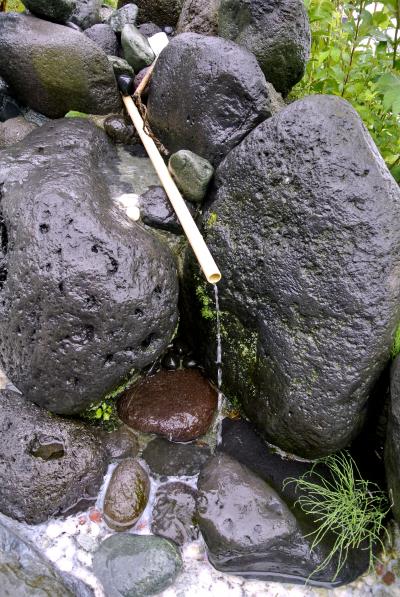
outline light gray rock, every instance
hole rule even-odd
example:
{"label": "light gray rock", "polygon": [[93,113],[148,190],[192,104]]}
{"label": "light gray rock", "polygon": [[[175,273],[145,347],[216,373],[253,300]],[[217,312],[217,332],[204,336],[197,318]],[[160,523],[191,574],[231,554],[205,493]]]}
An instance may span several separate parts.
{"label": "light gray rock", "polygon": [[184,0],[177,27],[177,33],[192,32],[209,35],[218,35],[218,18],[219,8],[221,0]]}
{"label": "light gray rock", "polygon": [[188,201],[202,202],[206,194],[208,186],[214,173],[214,169],[210,162],[188,150],[181,150],[170,156],[168,167],[178,187]]}
{"label": "light gray rock", "polygon": [[71,17],[71,21],[76,24],[82,29],[84,30],[96,24],[101,22],[101,8],[102,0],[76,0],[76,9]]}
{"label": "light gray rock", "polygon": [[122,75],[127,75],[134,78],[134,71],[132,67],[128,63],[125,59],[112,55],[108,55],[108,59],[111,64],[113,68],[116,79],[118,80],[118,77]]}
{"label": "light gray rock", "polygon": [[118,33],[122,32],[124,25],[128,24],[135,25],[138,12],[138,7],[134,4],[130,3],[113,12],[110,17],[109,23],[114,32]]}
{"label": "light gray rock", "polygon": [[73,110],[87,113],[102,114],[120,111],[121,101],[112,68],[103,52],[86,36],[69,28],[19,13],[0,13],[0,75],[4,77],[12,87],[17,99],[37,111],[51,118],[58,118]]}
{"label": "light gray rock", "polygon": [[149,65],[154,61],[155,57],[154,53],[150,46],[146,37],[140,33],[140,32],[135,26],[127,24],[122,28],[121,41],[125,56],[127,61],[133,69],[137,72]]}
{"label": "light gray rock", "polygon": [[25,120],[24,116],[19,116],[15,118],[9,119],[3,123],[0,122],[0,149],[10,146],[20,141],[26,137],[29,133],[33,131],[36,127],[35,125]]}

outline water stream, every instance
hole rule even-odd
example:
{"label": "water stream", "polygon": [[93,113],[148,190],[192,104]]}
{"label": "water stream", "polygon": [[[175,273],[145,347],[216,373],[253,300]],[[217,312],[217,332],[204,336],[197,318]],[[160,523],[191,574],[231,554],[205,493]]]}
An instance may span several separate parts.
{"label": "water stream", "polygon": [[222,423],[223,417],[222,413],[224,398],[221,388],[222,386],[222,353],[221,330],[219,299],[218,288],[217,283],[214,286],[215,306],[216,316],[216,334],[217,346],[216,355],[217,377],[218,399],[218,407],[217,416],[215,422],[216,445],[218,446],[222,440]]}

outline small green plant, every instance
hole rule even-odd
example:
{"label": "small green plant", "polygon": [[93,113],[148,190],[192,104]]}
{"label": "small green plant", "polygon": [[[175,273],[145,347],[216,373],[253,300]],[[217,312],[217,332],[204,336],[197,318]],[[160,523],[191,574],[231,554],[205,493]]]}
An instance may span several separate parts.
{"label": "small green plant", "polygon": [[199,284],[196,288],[196,295],[201,305],[201,316],[205,319],[214,319],[216,316],[215,310],[213,307],[213,301],[208,295],[203,285]]}
{"label": "small green plant", "polygon": [[216,224],[218,220],[218,216],[215,212],[211,212],[209,217],[207,221],[207,228],[211,229]]}
{"label": "small green plant", "polygon": [[[368,550],[370,567],[372,569],[375,557],[374,550],[377,545],[384,551],[383,536],[389,537],[384,521],[390,509],[386,496],[377,485],[361,478],[357,465],[347,451],[322,458],[316,461],[309,471],[299,478],[289,478],[284,481],[284,487],[291,483],[296,484],[296,490],[302,492],[296,504],[318,524],[318,528],[306,536],[313,537],[312,550],[328,535],[334,536],[334,543],[329,554],[310,576],[314,575],[328,566],[334,557],[339,558],[332,582],[334,581],[345,564],[350,550],[359,548]],[[328,474],[322,475],[317,468],[322,464],[328,469]]]}
{"label": "small green plant", "polygon": [[392,348],[391,353],[392,358],[395,358],[400,352],[400,323],[396,329],[394,340]]}

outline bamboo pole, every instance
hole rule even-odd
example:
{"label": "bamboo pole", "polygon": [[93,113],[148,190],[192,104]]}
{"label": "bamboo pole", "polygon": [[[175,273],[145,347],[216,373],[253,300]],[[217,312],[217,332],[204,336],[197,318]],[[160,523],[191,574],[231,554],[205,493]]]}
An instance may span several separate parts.
{"label": "bamboo pole", "polygon": [[166,192],[191,246],[208,282],[216,284],[221,280],[221,274],[202,236],[189,211],[181,194],[171,176],[166,165],[153,140],[144,130],[144,122],[131,96],[122,95],[123,101],[130,117],[139,135]]}

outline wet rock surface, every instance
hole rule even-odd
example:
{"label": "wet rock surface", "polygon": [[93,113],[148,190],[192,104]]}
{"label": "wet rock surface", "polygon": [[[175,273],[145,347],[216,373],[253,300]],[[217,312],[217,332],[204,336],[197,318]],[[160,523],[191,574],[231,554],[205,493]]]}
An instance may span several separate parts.
{"label": "wet rock surface", "polygon": [[400,420],[400,356],[397,356],[392,365],[391,372],[390,395],[390,403],[388,415],[388,424],[385,451],[385,464],[388,488],[391,493],[393,504],[392,511],[397,521],[400,521]]}
{"label": "wet rock surface", "polygon": [[83,424],[52,416],[15,393],[4,391],[0,391],[0,511],[10,517],[33,524],[43,522],[50,517],[72,509],[85,508],[90,501],[94,503],[103,478],[107,462],[101,440]]}
{"label": "wet rock surface", "polygon": [[310,29],[307,13],[302,0],[282,0],[278,2],[266,2],[262,0],[250,0],[246,2],[239,0],[221,0],[218,15],[218,34],[222,37],[229,39],[245,47],[255,55],[268,81],[272,83],[276,89],[286,95],[295,84],[302,78],[309,55],[311,42]]}
{"label": "wet rock surface", "polygon": [[[240,399],[247,414],[271,442],[292,453],[313,458],[344,448],[357,434],[364,421],[366,401],[387,361],[398,316],[399,294],[399,190],[356,113],[347,102],[335,97],[311,96],[290,105],[255,129],[225,160],[216,173],[216,191],[205,217],[206,222],[213,212],[217,223],[208,229],[207,243],[224,275],[221,284],[221,305],[226,333],[223,341],[225,394]],[[215,356],[208,337],[210,367]],[[242,218],[238,221],[235,215],[240,206]]]}
{"label": "wet rock surface", "polygon": [[139,138],[134,126],[132,124],[128,124],[123,116],[116,115],[112,115],[105,120],[104,125],[104,129],[107,134],[114,143],[129,144],[133,144],[138,142]]}
{"label": "wet rock surface", "polygon": [[133,25],[135,24],[138,12],[138,9],[136,5],[132,3],[130,3],[113,12],[109,20],[110,25],[113,31],[117,33],[121,33],[124,25],[129,24]]}
{"label": "wet rock surface", "polygon": [[210,162],[188,150],[181,150],[170,156],[168,167],[179,189],[187,200],[195,202],[202,202],[206,194],[208,186],[214,173],[214,170]]}
{"label": "wet rock surface", "polygon": [[336,568],[331,564],[323,570],[316,572],[317,568],[329,553],[319,545],[312,550],[309,538],[305,537],[305,529],[301,526],[280,496],[260,477],[226,454],[220,453],[209,460],[200,475],[198,483],[199,493],[197,515],[198,524],[208,547],[208,558],[217,569],[247,577],[295,583],[306,583],[328,587],[339,586],[350,579],[354,579],[368,567],[368,557],[361,551],[362,566],[358,568],[351,567],[353,563],[347,562],[342,577],[334,579]]}
{"label": "wet rock surface", "polygon": [[196,509],[196,500],[197,492],[191,487],[184,483],[178,482],[162,485],[157,491],[152,515],[153,519],[151,529],[154,534],[173,541],[178,545],[182,545],[187,542],[197,540],[199,533],[198,529],[194,521]]}
{"label": "wet rock surface", "polygon": [[140,196],[139,201],[141,212],[141,216],[143,223],[149,226],[165,230],[174,234],[183,234],[183,230],[169,199],[163,187],[157,186],[152,186],[145,193]]}
{"label": "wet rock surface", "polygon": [[119,76],[123,75],[127,75],[130,77],[134,77],[134,71],[125,59],[121,58],[117,56],[109,55],[108,59],[111,64],[113,68],[114,73],[117,80]]}
{"label": "wet rock surface", "polygon": [[76,7],[72,16],[70,20],[84,30],[96,24],[101,22],[101,10],[102,0],[76,0]]}
{"label": "wet rock surface", "polygon": [[147,474],[137,461],[132,458],[128,458],[119,463],[113,473],[104,498],[104,519],[108,526],[117,531],[125,531],[132,527],[137,521],[146,507],[149,495],[150,486],[150,482]]}
{"label": "wet rock surface", "polygon": [[123,424],[120,428],[112,432],[103,432],[101,435],[106,452],[109,460],[114,461],[137,456],[139,449],[139,444],[138,439],[134,432]]}
{"label": "wet rock surface", "polygon": [[184,0],[177,27],[177,33],[192,32],[209,35],[218,35],[218,13],[221,0]]}
{"label": "wet rock surface", "polygon": [[[0,185],[2,196],[2,280],[0,294],[2,301],[0,319],[1,361],[4,371],[26,397],[52,411],[64,414],[78,413],[114,388],[135,368],[143,368],[165,350],[176,324],[177,285],[174,260],[167,247],[149,233],[131,221],[112,200],[102,172],[108,172],[115,154],[105,134],[88,121],[79,119],[64,119],[44,126],[30,134],[29,139],[0,154]],[[24,210],[17,208],[23,200]]]}
{"label": "wet rock surface", "polygon": [[111,27],[107,24],[99,23],[85,30],[85,35],[88,37],[108,55],[117,55],[119,51],[119,46],[117,38],[114,32]]}
{"label": "wet rock surface", "polygon": [[63,573],[56,569],[49,560],[45,559],[32,543],[22,538],[19,532],[19,528],[8,518],[0,514],[0,574],[1,592],[4,597],[73,597],[77,595],[81,597],[93,597],[93,591],[84,583],[71,575]]}
{"label": "wet rock surface", "polygon": [[163,438],[156,438],[149,443],[143,452],[142,457],[146,462],[153,473],[162,476],[190,476],[197,475],[205,463],[211,456],[211,452],[208,446],[198,445],[195,443],[183,444],[171,442]]}
{"label": "wet rock surface", "polygon": [[103,541],[94,556],[93,568],[96,575],[102,583],[107,597],[121,597],[121,595],[133,595],[137,597],[143,597],[161,592],[173,583],[181,569],[182,563],[178,548],[171,542],[155,536],[142,536],[123,533],[109,537]]}
{"label": "wet rock surface", "polygon": [[36,16],[56,22],[63,23],[71,16],[76,6],[76,0],[23,0],[24,6],[32,13]]}
{"label": "wet rock surface", "polygon": [[155,57],[153,50],[152,50],[146,37],[141,33],[137,27],[128,24],[123,27],[121,37],[121,41],[125,57],[127,61],[136,73],[137,72],[148,66],[154,61]]}
{"label": "wet rock surface", "polygon": [[6,120],[4,123],[0,123],[0,149],[2,149],[17,143],[23,139],[31,132],[37,127],[34,124],[30,123],[22,116],[18,116],[18,117]]}
{"label": "wet rock surface", "polygon": [[172,441],[187,442],[205,434],[211,423],[217,404],[217,394],[206,379],[197,370],[178,370],[176,371],[162,371],[153,376],[144,378],[130,389],[125,392],[119,400],[117,405],[119,418],[130,427],[148,433],[155,433],[163,436]]}
{"label": "wet rock surface", "polygon": [[149,92],[148,107],[148,117],[151,128],[171,153],[182,149],[188,149],[213,163],[219,162],[248,132],[269,115],[268,96],[265,78],[253,55],[243,48],[226,40],[192,33],[184,33],[172,39],[168,46],[159,56],[153,74]]}
{"label": "wet rock surface", "polygon": [[[173,27],[177,23],[182,5],[183,0],[138,0],[134,3],[139,7],[138,22],[140,23],[153,22],[161,27],[168,25]],[[126,0],[122,0],[118,4],[126,4]]]}
{"label": "wet rock surface", "polygon": [[[112,68],[103,52],[87,37],[71,29],[30,16],[14,13],[0,13],[0,75],[4,77],[13,88],[17,99],[43,114],[52,118],[63,117],[70,109],[88,113],[105,114],[120,110],[121,102]],[[25,84],[29,79],[29,87]]]}

